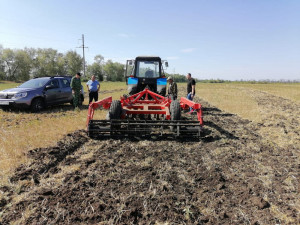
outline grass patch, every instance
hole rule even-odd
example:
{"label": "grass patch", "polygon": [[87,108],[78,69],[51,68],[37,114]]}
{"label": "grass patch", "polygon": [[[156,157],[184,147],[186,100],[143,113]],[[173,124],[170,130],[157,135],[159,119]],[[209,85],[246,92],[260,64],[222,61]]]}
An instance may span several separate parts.
{"label": "grass patch", "polygon": [[[64,135],[79,129],[85,129],[85,127],[87,116],[87,107],[86,107],[78,112],[73,110],[73,108],[67,104],[65,105],[49,108],[40,113],[35,114],[24,111],[17,111],[15,110],[7,112],[0,110],[0,152],[1,156],[0,163],[0,185],[8,182],[7,179],[13,169],[27,161],[26,153],[30,150],[35,148],[51,146],[56,144]],[[113,99],[119,99],[122,94],[123,96],[126,84],[122,82],[108,82],[106,83],[101,83],[102,85],[99,95],[99,99],[113,95]],[[106,110],[96,110],[94,118],[97,119],[104,119],[107,112]],[[17,83],[8,82],[0,83],[0,90],[1,90],[17,86]],[[84,105],[88,105],[88,97],[86,93]],[[107,91],[111,89],[115,91],[112,93],[102,93],[102,91]],[[86,86],[83,85],[85,89],[86,92]]]}
{"label": "grass patch", "polygon": [[300,83],[269,83],[267,84],[239,84],[238,86],[254,90],[258,90],[266,92],[270,94],[285,98],[293,101],[300,102]]}
{"label": "grass patch", "polygon": [[[298,103],[300,102],[300,83],[293,83],[289,84],[283,83],[253,84],[226,83],[221,84],[217,83],[196,83],[196,96],[203,99],[213,105],[221,109],[230,113],[237,114],[243,118],[251,120],[256,122],[261,120],[260,111],[257,103],[253,96],[251,96],[250,91],[257,90],[265,92],[269,94],[285,98]],[[178,84],[185,88],[186,84]]]}
{"label": "grass patch", "polygon": [[6,89],[8,89],[16,87],[20,85],[20,83],[13,82],[9,81],[0,81],[0,91]]}
{"label": "grass patch", "polygon": [[224,84],[196,83],[196,96],[225,111],[231,113],[236,114],[244,118],[252,120],[259,120],[259,110],[256,101],[252,98],[247,93],[240,90],[238,84]]}

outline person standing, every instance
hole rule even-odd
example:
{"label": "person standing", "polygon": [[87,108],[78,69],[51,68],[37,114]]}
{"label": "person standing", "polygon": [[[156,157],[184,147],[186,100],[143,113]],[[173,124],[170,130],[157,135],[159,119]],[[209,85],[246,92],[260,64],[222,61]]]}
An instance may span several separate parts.
{"label": "person standing", "polygon": [[76,75],[72,78],[71,83],[70,85],[72,89],[73,99],[73,104],[75,108],[76,109],[80,109],[78,108],[79,104],[81,91],[81,75],[78,71],[78,73],[76,73]]}
{"label": "person standing", "polygon": [[175,83],[173,79],[170,75],[167,79],[167,80],[169,84],[168,91],[168,95],[172,100],[176,100],[177,98],[178,92],[177,85],[176,81]]}
{"label": "person standing", "polygon": [[95,75],[92,75],[91,80],[90,80],[86,83],[89,94],[89,105],[93,100],[94,98],[95,102],[98,101],[98,93],[100,89],[100,83],[96,80]]}
{"label": "person standing", "polygon": [[196,84],[195,80],[191,77],[191,73],[188,73],[186,76],[188,81],[187,82],[187,99],[188,99],[192,101],[195,95],[195,86]]}

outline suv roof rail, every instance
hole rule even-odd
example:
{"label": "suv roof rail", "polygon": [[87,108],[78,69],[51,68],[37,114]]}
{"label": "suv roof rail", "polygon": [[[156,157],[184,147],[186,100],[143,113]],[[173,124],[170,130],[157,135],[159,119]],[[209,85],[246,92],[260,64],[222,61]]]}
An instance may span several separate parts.
{"label": "suv roof rail", "polygon": [[73,77],[69,75],[56,75],[54,76],[50,76],[51,78],[60,77]]}
{"label": "suv roof rail", "polygon": [[41,77],[37,76],[33,77],[33,79],[39,78],[43,78],[48,77],[52,79],[56,77],[70,77],[70,78],[73,76],[69,75],[56,75],[54,76],[39,76]]}

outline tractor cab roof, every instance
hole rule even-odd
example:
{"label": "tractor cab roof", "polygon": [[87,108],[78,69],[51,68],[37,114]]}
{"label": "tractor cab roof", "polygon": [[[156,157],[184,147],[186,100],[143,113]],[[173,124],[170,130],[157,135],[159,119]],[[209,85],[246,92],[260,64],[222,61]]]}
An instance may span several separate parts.
{"label": "tractor cab roof", "polygon": [[140,56],[136,57],[136,60],[150,60],[157,61],[161,61],[161,58],[157,56]]}

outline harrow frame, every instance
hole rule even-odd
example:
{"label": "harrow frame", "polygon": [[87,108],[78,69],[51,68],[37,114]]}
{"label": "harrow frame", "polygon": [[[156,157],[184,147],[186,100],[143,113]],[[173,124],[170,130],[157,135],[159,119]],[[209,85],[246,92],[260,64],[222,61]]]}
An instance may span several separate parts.
{"label": "harrow frame", "polygon": [[[120,98],[120,101],[122,108],[121,118],[116,120],[93,120],[94,113],[97,108],[102,107],[105,109],[109,109],[112,102],[112,97],[108,97],[96,102],[90,104],[89,106],[87,120],[86,124],[88,133],[91,136],[99,135],[102,136],[142,136],[151,134],[152,128],[158,128],[156,133],[161,136],[173,134],[176,136],[195,136],[200,137],[200,133],[203,126],[203,121],[202,108],[201,104],[188,100],[187,98],[181,97],[180,102],[180,108],[183,110],[187,110],[191,109],[190,113],[197,113],[197,120],[193,121],[187,120],[171,120],[170,107],[172,102],[171,98],[162,96],[146,88],[142,91],[136,94],[129,96],[124,96]],[[164,120],[132,120],[126,119],[130,115],[164,115]],[[171,132],[166,132],[166,128],[170,128]]]}

